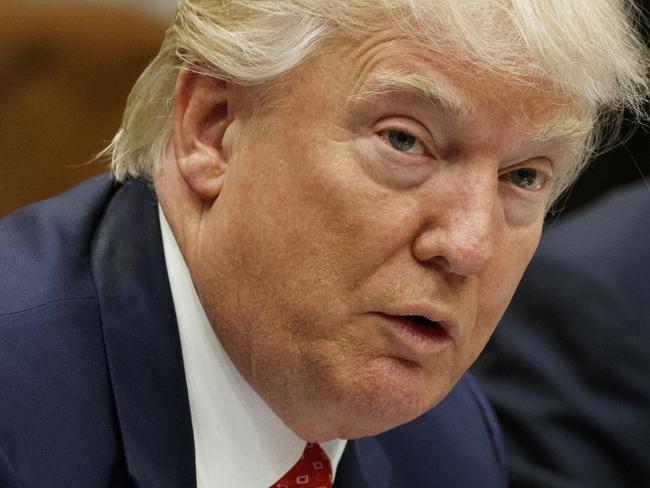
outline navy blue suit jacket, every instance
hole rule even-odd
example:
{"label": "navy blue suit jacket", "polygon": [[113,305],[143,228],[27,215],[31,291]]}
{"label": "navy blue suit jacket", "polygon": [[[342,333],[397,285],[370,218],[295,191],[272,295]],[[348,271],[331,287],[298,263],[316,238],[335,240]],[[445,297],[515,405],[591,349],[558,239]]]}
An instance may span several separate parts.
{"label": "navy blue suit jacket", "polygon": [[[105,175],[84,184],[59,197],[19,210],[0,222],[0,484],[3,488],[118,487],[190,488],[196,485],[192,428],[179,337],[164,260],[154,192],[147,183],[135,180],[121,186]],[[436,408],[412,422],[381,435],[349,442],[339,466],[335,486],[351,488],[426,487],[492,488],[506,485],[501,440],[492,412],[471,377],[465,376],[449,396]]]}

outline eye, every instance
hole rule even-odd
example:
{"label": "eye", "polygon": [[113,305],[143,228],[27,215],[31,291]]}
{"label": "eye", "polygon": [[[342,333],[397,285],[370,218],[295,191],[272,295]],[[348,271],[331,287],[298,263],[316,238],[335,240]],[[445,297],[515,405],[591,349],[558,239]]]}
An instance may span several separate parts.
{"label": "eye", "polygon": [[417,142],[416,137],[403,131],[395,130],[390,130],[386,132],[388,141],[392,147],[399,151],[406,152],[410,151],[414,147]]}
{"label": "eye", "polygon": [[545,185],[546,179],[536,169],[530,168],[518,168],[509,172],[504,176],[518,187],[527,190],[538,191]]}
{"label": "eye", "polygon": [[406,131],[398,129],[388,129],[380,132],[380,137],[393,149],[402,153],[421,155],[428,153],[426,149],[417,137]]}

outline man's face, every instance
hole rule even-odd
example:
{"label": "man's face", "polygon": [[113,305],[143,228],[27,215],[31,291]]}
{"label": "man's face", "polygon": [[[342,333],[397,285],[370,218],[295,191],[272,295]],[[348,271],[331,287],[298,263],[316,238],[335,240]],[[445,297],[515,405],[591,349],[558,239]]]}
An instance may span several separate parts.
{"label": "man's face", "polygon": [[[279,88],[287,103],[255,118],[235,118],[223,140],[229,160],[221,195],[206,212],[190,267],[198,291],[217,335],[244,377],[292,429],[309,440],[362,436],[381,432],[419,416],[442,399],[479,354],[503,313],[538,242],[552,179],[570,164],[559,140],[539,136],[556,115],[545,107],[558,105],[545,94],[481,77],[465,80],[445,60],[410,41],[388,37],[371,39],[361,45],[342,45],[307,62]],[[428,100],[417,92],[424,79],[431,83]],[[405,84],[394,80],[395,73],[414,75]]]}

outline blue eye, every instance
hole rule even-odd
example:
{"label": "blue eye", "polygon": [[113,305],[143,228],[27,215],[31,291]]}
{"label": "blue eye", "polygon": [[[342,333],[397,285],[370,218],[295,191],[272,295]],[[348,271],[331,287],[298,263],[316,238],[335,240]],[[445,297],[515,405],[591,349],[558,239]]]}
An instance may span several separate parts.
{"label": "blue eye", "polygon": [[524,189],[538,190],[543,186],[543,181],[537,170],[530,168],[520,168],[509,172],[509,179],[517,186]]}
{"label": "blue eye", "polygon": [[387,139],[391,146],[395,149],[402,152],[408,152],[413,149],[417,142],[416,137],[409,134],[403,131],[397,130],[387,130]]}

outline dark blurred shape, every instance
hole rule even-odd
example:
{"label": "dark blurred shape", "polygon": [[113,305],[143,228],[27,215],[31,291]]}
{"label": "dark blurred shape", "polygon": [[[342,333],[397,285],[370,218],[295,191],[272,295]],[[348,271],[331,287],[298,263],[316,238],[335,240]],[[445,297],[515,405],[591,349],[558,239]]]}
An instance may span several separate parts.
{"label": "dark blurred shape", "polygon": [[616,187],[630,183],[637,180],[643,180],[647,182],[650,189],[650,135],[647,128],[629,122],[623,125],[622,135],[624,142],[618,145],[613,149],[595,159],[578,179],[574,185],[557,203],[555,207],[546,220],[551,222],[582,207],[604,193]]}
{"label": "dark blurred shape", "polygon": [[89,4],[65,3],[41,3],[22,0],[1,0],[0,15],[3,27],[0,31],[0,216],[21,205],[56,194],[78,182],[107,169],[103,163],[84,164],[108,144],[118,128],[128,93],[140,73],[157,52],[164,35],[165,26],[144,14]]}
{"label": "dark blurred shape", "polygon": [[473,368],[495,409],[505,436],[511,486],[515,488],[636,488],[650,486],[650,271],[650,189],[641,181],[613,193],[596,204],[573,214],[548,229],[511,305],[489,344]]}

